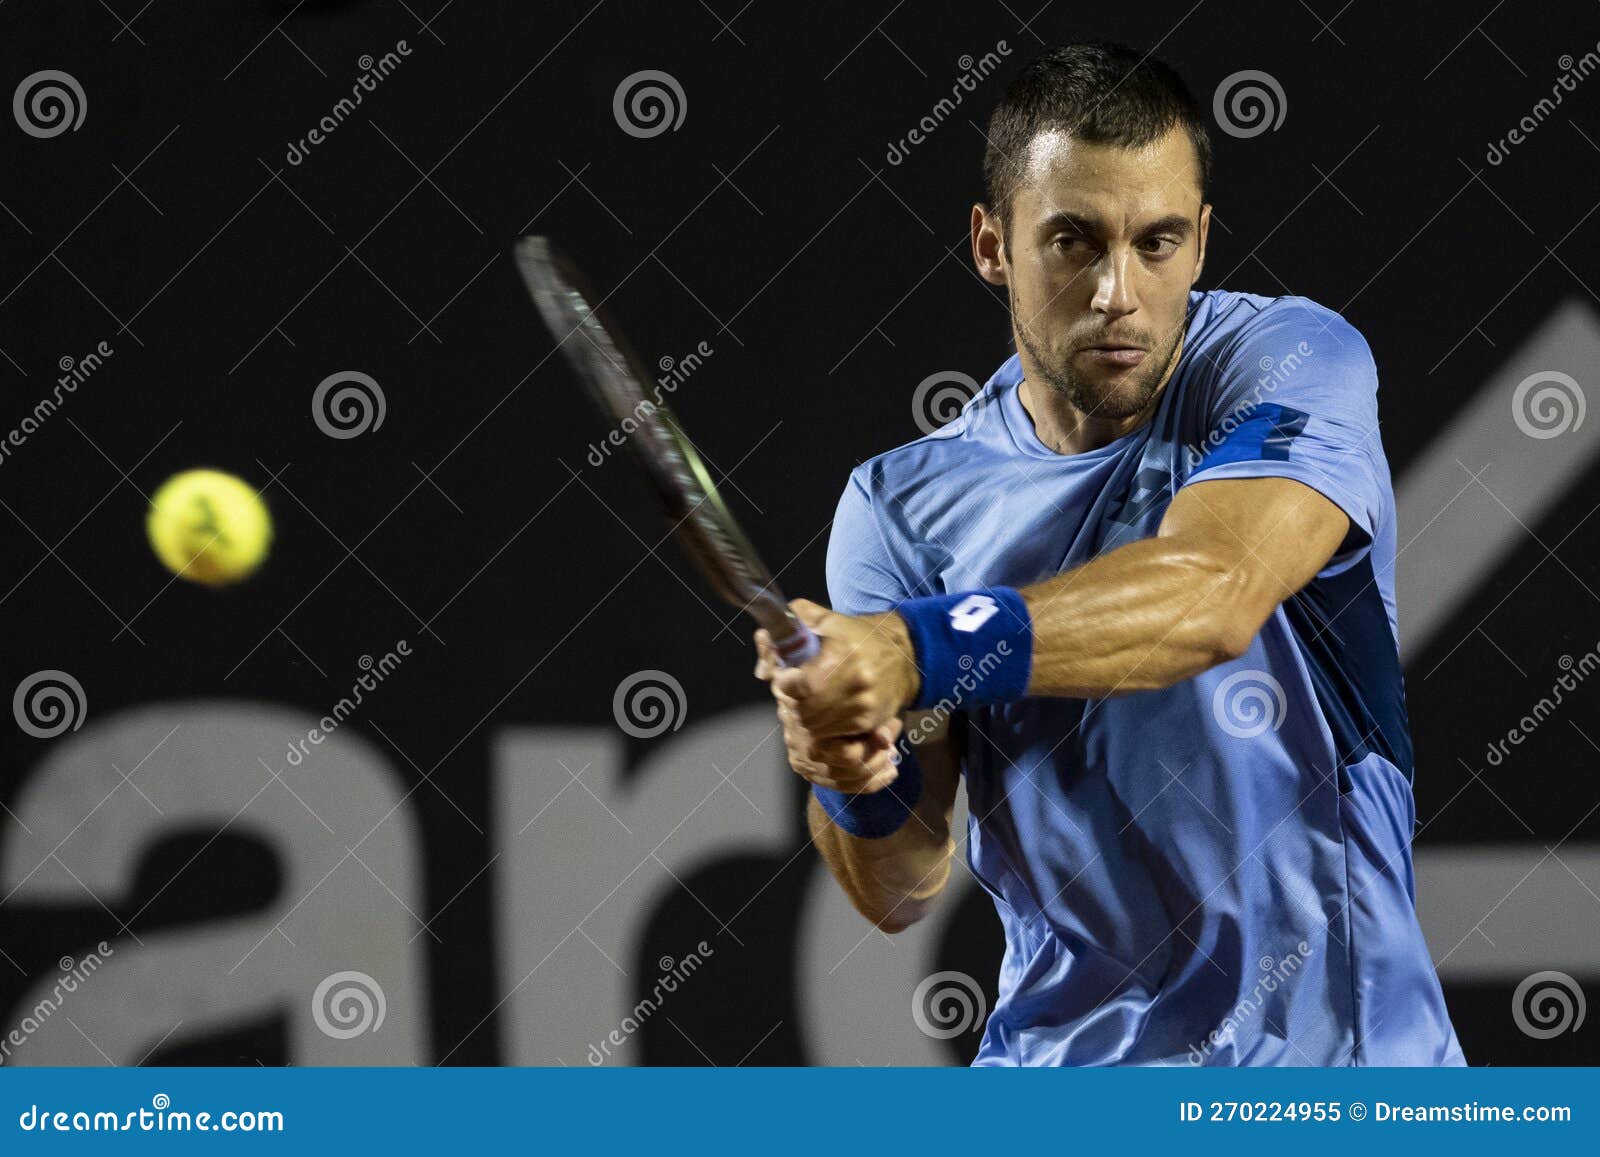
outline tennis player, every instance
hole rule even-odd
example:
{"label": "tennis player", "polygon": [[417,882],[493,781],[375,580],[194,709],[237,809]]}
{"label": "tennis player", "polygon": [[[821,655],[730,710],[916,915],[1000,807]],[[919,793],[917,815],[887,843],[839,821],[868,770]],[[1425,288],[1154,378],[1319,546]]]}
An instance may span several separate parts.
{"label": "tennis player", "polygon": [[971,247],[978,274],[1007,291],[1016,351],[948,426],[856,467],[837,508],[826,569],[834,611],[800,600],[793,609],[824,641],[815,661],[782,670],[764,633],[757,675],[770,681],[793,768],[814,786],[808,815],[813,841],[856,908],[886,931],[902,930],[928,912],[952,872],[952,802],[966,781],[969,867],[997,905],[1007,945],[977,1064],[1464,1065],[1414,908],[1412,754],[1395,632],[1395,506],[1379,429],[1376,368],[1365,340],[1341,315],[1305,299],[1197,289],[1208,245],[1210,149],[1202,110],[1170,67],[1121,46],[1083,44],[1057,49],[1025,67],[992,117],[984,166],[988,202],[971,210]]}

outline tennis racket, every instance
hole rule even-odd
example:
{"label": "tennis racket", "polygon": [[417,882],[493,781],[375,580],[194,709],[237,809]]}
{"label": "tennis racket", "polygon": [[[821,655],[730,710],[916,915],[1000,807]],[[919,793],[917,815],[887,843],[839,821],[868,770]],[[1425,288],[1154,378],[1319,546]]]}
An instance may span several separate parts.
{"label": "tennis racket", "polygon": [[771,635],[784,666],[804,663],[819,652],[818,638],[788,610],[787,601],[717,491],[712,476],[673,414],[646,385],[653,379],[599,305],[575,266],[544,237],[528,236],[514,246],[518,267],[537,308],[593,401],[611,421],[635,426],[626,444],[648,480],[679,543],[719,596],[727,603],[752,616]]}

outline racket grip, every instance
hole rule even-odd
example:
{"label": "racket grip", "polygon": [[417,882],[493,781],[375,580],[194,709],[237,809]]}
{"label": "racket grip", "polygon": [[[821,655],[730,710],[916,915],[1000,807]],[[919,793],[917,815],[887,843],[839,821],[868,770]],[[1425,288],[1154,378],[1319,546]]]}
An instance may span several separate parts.
{"label": "racket grip", "polygon": [[820,650],[820,642],[816,635],[801,621],[793,620],[794,631],[786,637],[774,640],[782,665],[786,667],[794,667],[805,663],[816,657]]}

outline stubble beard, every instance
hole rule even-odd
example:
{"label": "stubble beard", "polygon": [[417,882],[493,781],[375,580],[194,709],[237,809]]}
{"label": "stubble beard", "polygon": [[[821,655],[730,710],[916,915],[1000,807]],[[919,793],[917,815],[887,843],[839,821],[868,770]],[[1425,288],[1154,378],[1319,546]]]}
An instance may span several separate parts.
{"label": "stubble beard", "polygon": [[[1146,410],[1164,381],[1177,354],[1184,327],[1180,327],[1160,348],[1152,343],[1146,359],[1127,380],[1109,386],[1094,381],[1077,371],[1072,361],[1073,351],[1052,358],[1037,342],[1020,316],[1015,290],[1009,293],[1014,333],[1019,346],[1026,352],[1048,387],[1086,417],[1121,420],[1137,416]],[[1147,341],[1149,334],[1141,334],[1129,340]]]}

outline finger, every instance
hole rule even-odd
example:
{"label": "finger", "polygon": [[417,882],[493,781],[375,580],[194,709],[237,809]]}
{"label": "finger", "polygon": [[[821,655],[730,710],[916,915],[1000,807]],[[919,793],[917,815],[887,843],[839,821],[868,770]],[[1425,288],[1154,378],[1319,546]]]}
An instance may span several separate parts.
{"label": "finger", "polygon": [[835,772],[833,778],[838,785],[832,789],[853,795],[869,795],[886,789],[898,779],[898,769],[890,765],[882,768],[863,768],[856,774],[844,777]]}
{"label": "finger", "polygon": [[869,770],[864,768],[857,774],[848,775],[826,770],[815,773],[802,773],[802,778],[818,786],[849,795],[868,794],[883,790],[895,782],[898,777],[898,769],[892,766]]}
{"label": "finger", "polygon": [[842,735],[871,730],[874,724],[888,720],[873,720],[871,725],[862,723],[852,726],[840,726],[849,718],[859,713],[859,709],[867,700],[867,688],[853,671],[837,669],[825,650],[824,656],[801,667],[790,669],[775,676],[775,685],[796,704],[806,727],[829,726],[829,735]]}
{"label": "finger", "polygon": [[865,738],[872,751],[882,751],[892,749],[897,742],[903,727],[898,716],[866,733]]}
{"label": "finger", "polygon": [[783,668],[775,673],[772,682],[774,688],[794,700],[803,700],[811,696],[813,690],[811,673],[803,666]]}
{"label": "finger", "polygon": [[807,731],[817,740],[834,739],[873,731],[888,724],[888,718],[869,703],[853,697],[845,703],[822,706],[802,702],[798,709],[799,718]]}
{"label": "finger", "polygon": [[837,751],[820,757],[811,749],[802,748],[797,754],[803,763],[820,769],[839,790],[855,793],[867,790],[870,783],[873,791],[898,777],[898,766],[894,760],[892,750],[880,750],[868,753],[860,758],[848,758],[848,753]]}
{"label": "finger", "polygon": [[782,668],[775,672],[771,684],[774,696],[797,706],[811,700],[811,710],[823,711],[828,699],[839,695],[846,681],[829,666],[817,666],[818,661],[813,659],[812,663],[797,667]]}
{"label": "finger", "polygon": [[884,790],[898,780],[899,775],[898,768],[891,765],[877,772],[861,787],[859,794],[872,794]]}
{"label": "finger", "polygon": [[797,599],[790,602],[789,608],[801,621],[814,630],[824,630],[828,620],[834,617],[833,612],[809,600]]}
{"label": "finger", "polygon": [[[786,730],[785,739],[786,755],[791,768],[809,782],[837,791],[854,794],[869,790],[880,790],[899,776],[891,749],[876,750],[859,759],[844,759],[842,751],[836,751],[826,758],[819,758],[819,754],[805,739],[797,740]],[[865,746],[865,737],[857,737],[858,746]]]}
{"label": "finger", "polygon": [[807,758],[835,767],[851,766],[893,757],[893,741],[884,739],[883,732],[888,729],[881,728],[875,731],[854,734],[849,736],[818,740],[805,733],[808,742],[804,748]]}
{"label": "finger", "polygon": [[764,629],[758,629],[753,636],[757,651],[757,660],[754,670],[755,677],[768,682],[778,667],[776,649],[768,632]]}
{"label": "finger", "polygon": [[808,758],[838,771],[847,771],[858,768],[875,755],[881,754],[884,749],[874,746],[870,736],[854,736],[845,738],[814,742],[808,753]]}

